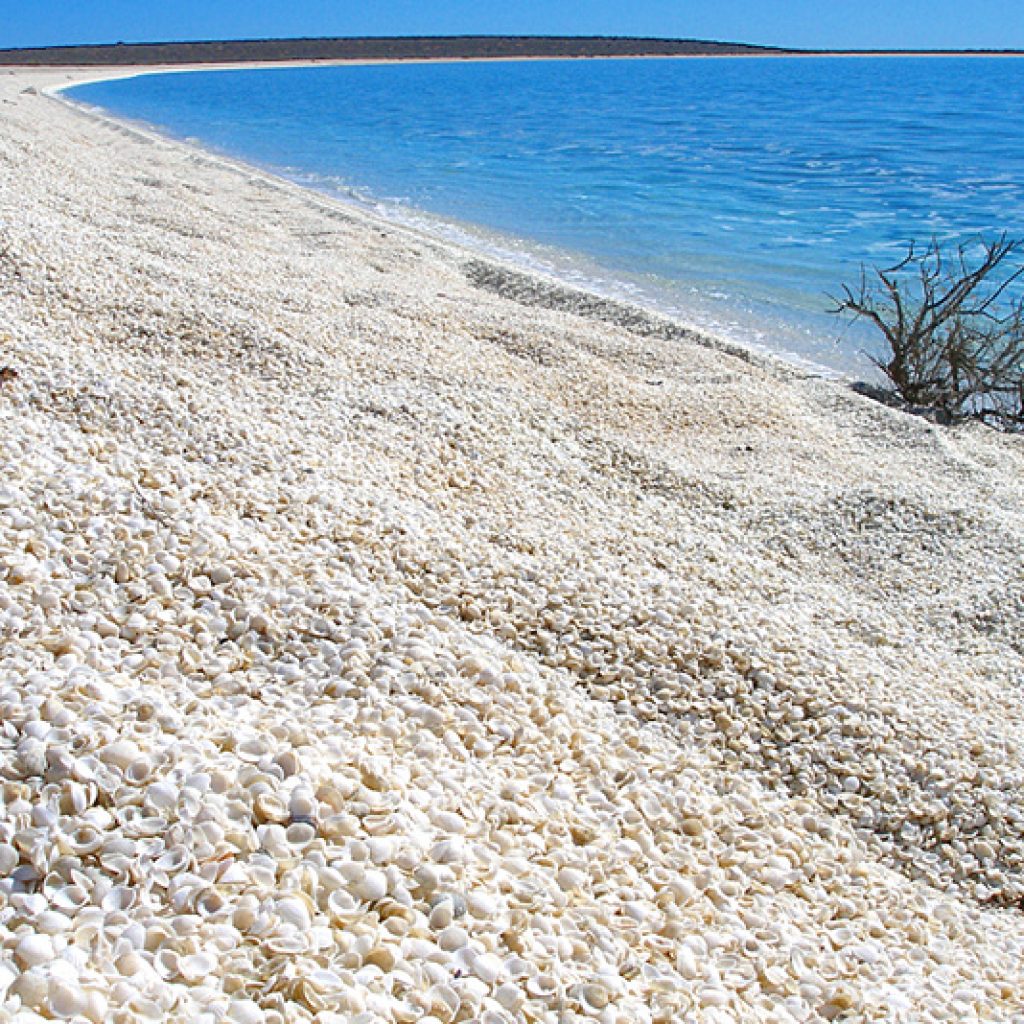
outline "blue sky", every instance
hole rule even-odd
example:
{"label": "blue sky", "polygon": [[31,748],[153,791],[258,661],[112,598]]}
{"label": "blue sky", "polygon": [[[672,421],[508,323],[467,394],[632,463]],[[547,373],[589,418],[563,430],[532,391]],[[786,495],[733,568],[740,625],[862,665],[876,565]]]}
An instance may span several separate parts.
{"label": "blue sky", "polygon": [[52,45],[97,42],[349,35],[469,34],[554,34],[643,35],[713,39],[800,47],[877,48],[1024,48],[1024,0],[441,0],[139,0],[0,0],[0,47]]}

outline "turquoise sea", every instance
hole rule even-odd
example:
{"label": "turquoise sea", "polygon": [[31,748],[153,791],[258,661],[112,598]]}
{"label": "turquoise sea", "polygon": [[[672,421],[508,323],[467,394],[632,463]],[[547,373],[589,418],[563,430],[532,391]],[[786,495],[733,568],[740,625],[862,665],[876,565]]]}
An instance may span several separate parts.
{"label": "turquoise sea", "polygon": [[879,57],[556,61],[291,68],[158,74],[85,85],[67,92],[70,98],[256,164],[309,186],[335,193],[391,217],[611,295],[639,301],[739,341],[863,377],[873,337],[828,315],[829,297],[862,266],[895,261],[910,238],[955,241],[1001,233],[1024,237],[1024,59]]}

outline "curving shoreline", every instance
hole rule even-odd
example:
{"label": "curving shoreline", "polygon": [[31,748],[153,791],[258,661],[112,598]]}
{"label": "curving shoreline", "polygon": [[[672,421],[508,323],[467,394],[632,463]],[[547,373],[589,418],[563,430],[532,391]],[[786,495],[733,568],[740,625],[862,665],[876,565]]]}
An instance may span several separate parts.
{"label": "curving shoreline", "polygon": [[[456,236],[438,230],[438,224],[426,227],[342,194],[312,188],[266,168],[247,164],[243,159],[203,149],[201,143],[172,137],[171,141],[194,151],[198,159],[234,167],[243,174],[263,177],[272,188],[297,189],[308,197],[324,195],[328,204],[356,210],[423,241],[436,242],[462,254],[464,271],[471,283],[523,305],[556,309],[614,324],[645,335],[654,334],[666,340],[678,337],[749,361],[775,367],[777,371],[854,382],[840,371],[790,351],[774,351],[747,339],[721,335],[681,315],[630,299],[608,286],[599,291],[596,283],[575,281],[551,271],[515,261],[483,244],[478,236]],[[64,91],[84,82],[142,75],[212,70],[207,64],[180,65],[80,68],[64,83],[45,87],[42,92],[117,130],[136,135],[141,139],[163,141],[168,137],[145,123],[123,120],[103,109],[65,95]],[[265,69],[283,66],[275,63],[249,63],[243,65],[221,64],[213,70]],[[397,63],[392,61],[342,60],[335,64]],[[315,62],[296,62],[287,66],[314,67]],[[515,60],[548,58],[508,58]],[[479,58],[493,61],[505,58]]]}
{"label": "curving shoreline", "polygon": [[552,304],[528,306],[486,285],[461,251],[195,150],[96,121],[23,88],[59,82],[63,73],[0,77],[0,363],[17,374],[0,385],[5,475],[0,487],[0,795],[0,1007],[74,1010],[88,1018],[195,1020],[419,1019],[663,1021],[1024,1020],[1024,821],[1020,819],[1024,446],[975,424],[944,431],[797,372]]}

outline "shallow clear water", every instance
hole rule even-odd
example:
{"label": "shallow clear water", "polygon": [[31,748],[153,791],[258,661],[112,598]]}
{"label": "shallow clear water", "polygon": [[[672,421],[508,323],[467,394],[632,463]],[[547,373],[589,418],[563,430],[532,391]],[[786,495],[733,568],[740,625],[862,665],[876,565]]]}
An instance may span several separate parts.
{"label": "shallow clear water", "polygon": [[738,340],[863,375],[871,334],[845,326],[827,313],[829,296],[861,266],[896,259],[910,238],[962,240],[978,233],[1024,236],[1024,60],[968,58],[776,58],[754,59],[563,61],[292,68],[151,75],[77,87],[69,96],[264,166],[296,180],[372,204],[384,212],[605,292],[631,297]]}

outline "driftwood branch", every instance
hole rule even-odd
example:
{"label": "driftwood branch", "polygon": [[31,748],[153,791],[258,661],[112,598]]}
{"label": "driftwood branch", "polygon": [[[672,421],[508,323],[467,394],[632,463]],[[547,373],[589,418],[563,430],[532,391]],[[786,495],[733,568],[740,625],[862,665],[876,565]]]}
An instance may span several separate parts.
{"label": "driftwood branch", "polygon": [[869,322],[885,337],[886,355],[873,359],[904,402],[937,410],[950,418],[972,416],[1018,430],[1024,428],[1024,298],[1012,299],[1013,286],[1023,278],[1024,266],[1009,270],[1007,263],[1023,244],[1004,235],[994,240],[959,246],[950,257],[934,238],[923,250],[912,241],[905,256],[891,267],[862,271],[858,286],[844,285],[832,311]]}

